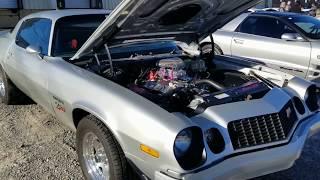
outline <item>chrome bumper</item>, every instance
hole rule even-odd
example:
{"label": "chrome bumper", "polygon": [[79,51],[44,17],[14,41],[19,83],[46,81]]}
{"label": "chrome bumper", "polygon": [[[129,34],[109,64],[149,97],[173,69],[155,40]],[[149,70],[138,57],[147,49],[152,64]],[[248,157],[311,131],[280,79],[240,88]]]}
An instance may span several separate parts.
{"label": "chrome bumper", "polygon": [[[210,167],[200,171],[196,171],[192,173],[183,175],[181,179],[187,180],[202,179],[200,180],[225,179],[248,179],[265,175],[269,174],[290,168],[294,163],[300,156],[304,146],[306,140],[311,136],[315,134],[320,131],[320,112],[317,113],[303,120],[299,125],[293,135],[291,140],[288,144],[263,150],[240,155],[236,156],[226,159],[220,163],[214,165]],[[155,180],[174,180],[174,179],[160,172],[155,172]]]}

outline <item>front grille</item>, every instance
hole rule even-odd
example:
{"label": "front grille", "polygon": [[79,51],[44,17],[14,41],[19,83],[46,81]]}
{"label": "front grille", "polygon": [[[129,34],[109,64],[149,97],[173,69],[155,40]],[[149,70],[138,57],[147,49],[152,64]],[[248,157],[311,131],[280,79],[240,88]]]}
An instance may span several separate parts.
{"label": "front grille", "polygon": [[259,116],[233,121],[228,124],[228,129],[229,133],[233,146],[235,150],[267,144],[280,141],[287,139],[297,120],[298,119],[291,101],[278,113],[276,113]]}

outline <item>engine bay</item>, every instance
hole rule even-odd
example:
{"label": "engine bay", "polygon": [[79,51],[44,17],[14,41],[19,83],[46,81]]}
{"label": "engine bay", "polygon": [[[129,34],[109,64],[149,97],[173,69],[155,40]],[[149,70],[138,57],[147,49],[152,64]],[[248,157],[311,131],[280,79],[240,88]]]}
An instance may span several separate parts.
{"label": "engine bay", "polygon": [[157,104],[161,107],[170,112],[181,112],[189,116],[202,113],[207,107],[239,101],[244,101],[261,98],[271,89],[266,84],[253,77],[236,71],[224,70],[218,70],[214,68],[214,64],[209,66],[206,61],[199,58],[191,58],[187,56],[172,56],[172,57],[129,60],[113,61],[104,61],[98,62],[93,58],[90,62],[85,64],[83,68],[100,75],[122,86],[127,88],[136,93]]}

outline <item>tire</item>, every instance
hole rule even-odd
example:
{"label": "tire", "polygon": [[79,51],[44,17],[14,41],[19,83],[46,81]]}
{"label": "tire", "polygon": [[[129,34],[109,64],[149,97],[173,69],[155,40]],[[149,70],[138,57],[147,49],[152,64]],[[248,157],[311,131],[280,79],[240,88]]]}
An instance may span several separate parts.
{"label": "tire", "polygon": [[120,146],[115,139],[111,133],[102,122],[95,117],[90,115],[83,118],[80,122],[77,128],[76,138],[77,152],[81,168],[86,179],[90,180],[95,179],[125,180],[129,179],[129,167],[124,154]]}
{"label": "tire", "polygon": [[[212,45],[207,43],[207,44],[202,45],[201,49],[203,54],[206,55],[210,54],[212,51]],[[215,44],[214,47],[214,51],[215,55],[223,55],[223,52],[219,46]]]}
{"label": "tire", "polygon": [[19,93],[17,92],[19,91],[11,81],[4,71],[2,67],[0,65],[0,102],[5,104],[7,105],[11,105],[16,104],[18,97],[17,97]]}

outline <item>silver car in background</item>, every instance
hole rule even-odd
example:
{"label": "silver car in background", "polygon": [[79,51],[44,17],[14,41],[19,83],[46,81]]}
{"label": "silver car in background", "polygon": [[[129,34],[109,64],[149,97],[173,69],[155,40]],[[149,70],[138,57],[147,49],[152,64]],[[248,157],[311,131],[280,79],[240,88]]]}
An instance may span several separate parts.
{"label": "silver car in background", "polygon": [[[213,34],[215,45],[214,50],[216,54],[221,54],[249,58],[257,60],[272,68],[315,82],[319,87],[320,79],[320,21],[315,18],[309,16],[291,13],[269,12],[257,12],[253,13],[244,13]],[[205,52],[209,52],[212,50],[209,37],[202,42],[202,50]]]}

